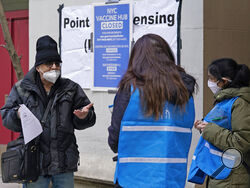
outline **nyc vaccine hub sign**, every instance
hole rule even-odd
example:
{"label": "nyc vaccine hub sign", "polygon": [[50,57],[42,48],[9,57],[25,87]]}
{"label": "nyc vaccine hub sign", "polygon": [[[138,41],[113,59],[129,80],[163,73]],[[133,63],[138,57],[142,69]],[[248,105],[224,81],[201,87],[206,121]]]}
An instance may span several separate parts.
{"label": "nyc vaccine hub sign", "polygon": [[129,58],[131,39],[131,28],[132,23],[131,14],[131,5],[128,3],[121,3],[117,4],[99,5],[94,5],[93,17],[94,21],[93,27],[94,31],[94,60],[93,89],[99,90],[106,90],[111,88],[117,88],[117,87],[122,76],[125,72],[127,68]]}
{"label": "nyc vaccine hub sign", "polygon": [[94,4],[82,6],[64,7],[61,12],[61,42],[62,70],[62,76],[69,78],[78,83],[84,88],[90,88],[94,90],[105,90],[117,88],[119,82],[127,68],[129,58],[130,46],[132,39],[136,42],[138,38],[148,33],[153,33],[159,35],[168,42],[177,60],[180,49],[178,46],[178,36],[180,12],[180,0],[140,0],[129,3],[121,2],[114,4]]}

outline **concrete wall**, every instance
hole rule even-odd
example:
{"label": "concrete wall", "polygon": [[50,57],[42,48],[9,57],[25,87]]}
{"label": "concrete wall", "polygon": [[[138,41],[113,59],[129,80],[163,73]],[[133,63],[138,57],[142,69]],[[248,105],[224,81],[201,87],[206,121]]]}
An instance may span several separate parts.
{"label": "concrete wall", "polygon": [[205,70],[204,79],[204,98],[207,100],[204,100],[204,113],[208,112],[212,105],[213,101],[213,95],[207,86],[207,66],[214,60],[218,58],[229,57],[234,59],[240,64],[246,64],[250,68],[250,52],[249,54],[250,46],[250,0],[242,0],[238,1],[230,0],[205,0],[204,3],[204,66]]}
{"label": "concrete wall", "polygon": [[[94,104],[97,116],[97,122],[95,126],[86,130],[76,132],[79,147],[81,154],[81,165],[78,172],[76,174],[83,177],[112,181],[115,167],[115,165],[112,161],[113,154],[108,147],[107,140],[108,134],[107,129],[110,124],[111,115],[108,109],[108,105],[112,104],[114,95],[106,92],[94,92],[90,90],[85,90],[90,99]],[[202,88],[203,79],[203,1],[197,1],[192,0],[188,1],[183,1],[182,12],[181,35],[182,40],[181,61],[182,66],[191,74],[196,77],[200,88]],[[30,67],[34,66],[35,52],[35,44],[38,37],[47,34],[51,35],[54,39],[58,39],[59,35],[59,17],[57,11],[58,5],[64,3],[64,6],[72,6],[89,4],[99,2],[105,2],[100,0],[52,0],[29,0],[29,25],[30,29],[29,31],[30,39],[29,43],[30,49]],[[202,89],[198,93],[195,97],[196,113],[197,118],[202,118]],[[198,131],[194,131],[192,144],[190,152],[190,157],[193,152],[199,136]],[[187,187],[193,187],[193,184],[187,184]]]}
{"label": "concrete wall", "polygon": [[4,9],[4,11],[20,10],[28,9],[28,0],[2,0],[3,5]]}
{"label": "concrete wall", "polygon": [[[203,1],[193,1],[195,0],[187,1],[183,0],[182,8],[181,35],[182,41],[181,60],[181,64],[185,69],[185,70],[196,78],[199,88],[200,88],[197,93],[194,97],[195,101],[196,119],[201,119],[203,115],[202,104],[203,106],[203,46]],[[200,135],[197,130],[193,129],[193,134],[191,146],[189,154],[189,160],[188,167],[190,166],[191,160]],[[185,187],[194,187],[194,183],[187,183]]]}

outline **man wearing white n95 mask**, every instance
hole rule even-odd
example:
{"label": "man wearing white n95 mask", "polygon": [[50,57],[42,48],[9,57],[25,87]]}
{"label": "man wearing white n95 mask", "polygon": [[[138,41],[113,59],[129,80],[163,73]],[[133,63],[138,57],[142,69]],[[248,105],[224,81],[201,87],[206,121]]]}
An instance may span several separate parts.
{"label": "man wearing white n95 mask", "polygon": [[48,188],[51,180],[54,187],[67,188],[74,188],[73,172],[77,171],[79,157],[79,153],[74,132],[75,129],[81,130],[93,126],[96,120],[96,116],[94,110],[93,105],[79,85],[69,79],[61,78],[61,65],[62,61],[57,49],[57,43],[49,35],[38,38],[36,46],[36,59],[35,66],[26,74],[24,78],[15,84],[11,91],[6,103],[1,109],[1,113],[4,126],[13,131],[22,133],[21,123],[19,113],[19,104],[25,104],[38,120],[42,120],[46,108],[48,104],[52,104],[46,119],[42,124],[43,130],[40,136],[40,176],[36,182],[28,183],[24,183],[25,188]]}

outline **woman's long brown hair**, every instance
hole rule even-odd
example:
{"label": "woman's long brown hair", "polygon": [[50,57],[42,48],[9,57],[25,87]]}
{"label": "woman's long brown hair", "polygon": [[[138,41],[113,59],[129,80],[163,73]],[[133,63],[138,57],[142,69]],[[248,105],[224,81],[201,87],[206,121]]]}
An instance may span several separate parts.
{"label": "woman's long brown hair", "polygon": [[157,120],[163,113],[163,109],[166,101],[178,106],[184,107],[187,102],[189,98],[189,94],[187,89],[184,84],[180,75],[180,71],[184,71],[183,69],[175,64],[174,56],[168,44],[164,39],[157,35],[153,34],[147,34],[138,39],[133,48],[131,54],[129,62],[127,71],[122,78],[119,84],[119,89],[122,90],[124,89],[128,91],[132,85],[134,89],[139,88],[141,103],[143,108],[146,116],[154,116]]}

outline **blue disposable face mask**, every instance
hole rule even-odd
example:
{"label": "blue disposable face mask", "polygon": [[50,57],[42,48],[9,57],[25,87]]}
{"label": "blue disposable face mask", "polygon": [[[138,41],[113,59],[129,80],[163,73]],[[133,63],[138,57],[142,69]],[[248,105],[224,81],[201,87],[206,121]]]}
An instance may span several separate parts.
{"label": "blue disposable face mask", "polygon": [[221,89],[222,88],[218,87],[217,83],[220,81],[215,82],[208,80],[208,86],[213,93],[215,94],[221,90]]}

